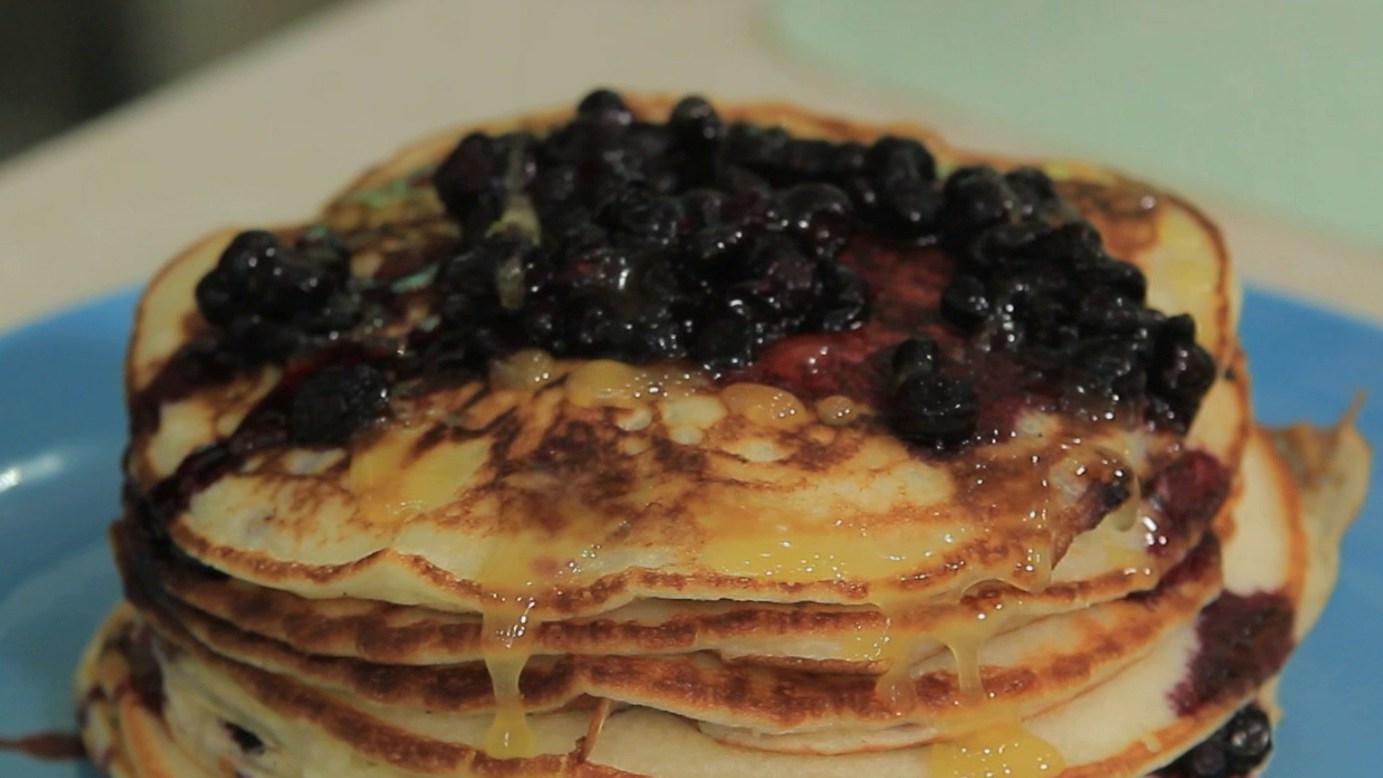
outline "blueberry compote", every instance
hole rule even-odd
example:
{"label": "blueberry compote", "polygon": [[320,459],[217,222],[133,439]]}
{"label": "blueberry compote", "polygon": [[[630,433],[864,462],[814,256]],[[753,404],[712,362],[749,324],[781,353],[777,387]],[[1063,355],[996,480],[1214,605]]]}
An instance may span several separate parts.
{"label": "blueberry compote", "polygon": [[[1194,321],[1148,308],[1145,277],[1135,266],[1110,256],[1097,230],[1060,197],[1050,177],[1036,168],[960,167],[943,176],[927,147],[912,138],[885,136],[866,143],[795,137],[788,129],[727,119],[702,97],[685,97],[662,122],[638,114],[615,92],[600,89],[581,100],[572,119],[542,132],[470,133],[431,172],[405,180],[408,186],[433,188],[453,236],[414,253],[408,280],[356,268],[355,258],[384,233],[339,236],[320,228],[283,238],[259,230],[239,235],[197,289],[197,304],[212,331],[174,362],[185,374],[163,388],[224,380],[241,366],[306,359],[354,342],[348,368],[302,384],[308,396],[293,404],[295,436],[307,443],[338,443],[385,412],[383,398],[402,380],[480,376],[490,361],[522,348],[540,348],[558,357],[610,358],[636,364],[672,360],[695,364],[724,380],[771,383],[811,400],[841,393],[869,403],[889,429],[921,450],[952,451],[1001,432],[1016,407],[1033,404],[1140,415],[1150,423],[1184,429],[1217,372],[1211,356],[1195,342]],[[427,310],[406,336],[390,330],[406,300]],[[343,401],[322,388],[339,384],[349,390]]]}

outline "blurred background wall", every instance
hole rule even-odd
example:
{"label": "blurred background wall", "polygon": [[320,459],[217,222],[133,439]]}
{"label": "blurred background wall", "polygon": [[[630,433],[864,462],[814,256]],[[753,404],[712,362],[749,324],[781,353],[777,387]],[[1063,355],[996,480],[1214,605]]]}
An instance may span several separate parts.
{"label": "blurred background wall", "polygon": [[231,52],[264,35],[311,12],[343,0],[0,0],[0,160],[198,66]]}

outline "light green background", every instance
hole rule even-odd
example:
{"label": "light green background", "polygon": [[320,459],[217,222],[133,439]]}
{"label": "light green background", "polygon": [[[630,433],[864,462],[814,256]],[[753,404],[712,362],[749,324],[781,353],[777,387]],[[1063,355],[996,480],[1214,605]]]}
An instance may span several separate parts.
{"label": "light green background", "polygon": [[772,35],[806,57],[842,71],[901,86],[979,116],[992,118],[1062,148],[1194,191],[1219,194],[1288,215],[1337,235],[1383,246],[1383,0],[1105,0],[780,0],[772,10]]}

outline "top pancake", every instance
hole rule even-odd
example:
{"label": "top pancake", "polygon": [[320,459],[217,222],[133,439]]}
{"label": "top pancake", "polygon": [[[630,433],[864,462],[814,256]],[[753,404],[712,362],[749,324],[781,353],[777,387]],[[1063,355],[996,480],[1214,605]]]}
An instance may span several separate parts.
{"label": "top pancake", "polygon": [[[841,345],[821,387],[770,370],[750,371],[753,386],[725,386],[675,365],[639,369],[603,361],[558,360],[543,384],[515,389],[510,378],[394,392],[389,423],[338,449],[256,448],[235,468],[197,486],[166,520],[168,537],[192,558],[248,582],[312,597],[348,596],[469,612],[500,600],[567,615],[599,613],[645,597],[888,604],[960,593],[975,583],[994,580],[1041,590],[1051,577],[1084,579],[1143,565],[1153,551],[1129,511],[1145,502],[1120,491],[1131,481],[1150,482],[1185,450],[1202,448],[1235,473],[1249,415],[1241,383],[1219,380],[1186,440],[1129,420],[1095,421],[1050,405],[1020,403],[1007,436],[947,457],[920,454],[893,436],[877,418],[876,401],[850,378],[865,367],[862,354],[907,336],[866,330],[778,343],[760,361],[791,360],[793,348]],[[191,292],[232,236],[217,232],[178,257],[150,284],[139,306],[126,379],[136,414],[158,419],[135,432],[126,466],[134,501],[146,498],[181,467],[184,481],[201,465],[193,454],[225,436],[295,371],[265,366],[225,384],[194,389],[140,408],[171,356],[206,330]],[[1200,341],[1223,368],[1233,360],[1237,291],[1218,234],[1200,214],[1171,196],[1084,164],[1043,164],[1079,210],[1099,226],[1111,251],[1146,271],[1153,307],[1195,315]],[[430,242],[455,238],[427,182],[427,173],[463,133],[456,131],[423,141],[377,167],[327,206],[320,220],[341,230],[351,243],[356,276],[405,264]],[[924,137],[944,168],[976,160],[912,128],[870,127],[773,105],[724,109],[727,118],[784,124],[798,136],[869,139],[886,131]],[[937,284],[876,250],[849,259],[899,306],[934,307]],[[856,421],[843,425],[812,410],[823,394],[848,396]],[[542,128],[566,117],[546,112],[493,126]],[[653,99],[631,103],[642,117],[665,116],[669,101]],[[383,330],[395,332],[427,316],[411,309]],[[1203,526],[1184,529],[1180,553],[1192,547]],[[1175,502],[1218,501],[1216,495],[1184,493]]]}

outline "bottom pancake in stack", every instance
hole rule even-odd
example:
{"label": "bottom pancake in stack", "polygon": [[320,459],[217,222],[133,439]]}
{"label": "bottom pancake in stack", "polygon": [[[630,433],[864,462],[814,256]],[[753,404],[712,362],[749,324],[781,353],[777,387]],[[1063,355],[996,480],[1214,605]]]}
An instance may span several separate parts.
{"label": "bottom pancake in stack", "polygon": [[1250,421],[1246,364],[1234,334],[1238,293],[1215,227],[1179,199],[1078,163],[1016,168],[855,124],[772,105],[714,111],[701,99],[629,101],[601,90],[576,109],[423,142],[367,174],[308,227],[214,235],[170,263],[141,300],[127,369],[132,423],[123,515],[110,532],[126,595],[83,657],[76,684],[84,739],[100,768],[120,778],[474,776],[886,778],[1241,778],[1257,774],[1271,753],[1275,679],[1333,587],[1340,537],[1362,500],[1369,452],[1352,428],[1261,430]]}

